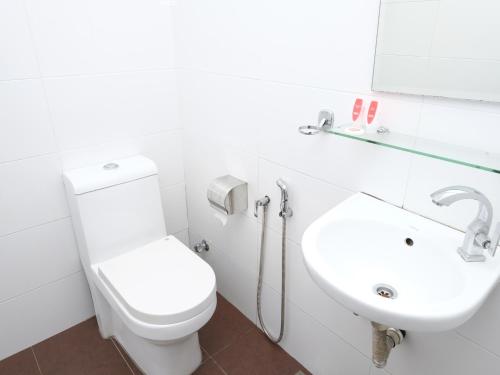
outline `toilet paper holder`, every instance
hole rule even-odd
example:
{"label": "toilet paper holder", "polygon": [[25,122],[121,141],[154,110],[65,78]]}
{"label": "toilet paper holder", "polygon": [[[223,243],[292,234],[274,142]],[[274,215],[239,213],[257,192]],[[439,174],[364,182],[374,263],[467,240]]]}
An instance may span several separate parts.
{"label": "toilet paper holder", "polygon": [[226,175],[217,178],[212,181],[208,187],[207,196],[210,206],[219,212],[225,215],[231,215],[235,213],[242,212],[248,208],[248,186],[247,182],[241,180],[231,175]]}

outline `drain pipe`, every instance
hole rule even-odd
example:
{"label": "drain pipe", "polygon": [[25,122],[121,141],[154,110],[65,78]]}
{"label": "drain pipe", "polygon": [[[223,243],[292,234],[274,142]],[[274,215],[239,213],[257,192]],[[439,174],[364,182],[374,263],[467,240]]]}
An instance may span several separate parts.
{"label": "drain pipe", "polygon": [[402,330],[391,328],[375,322],[372,322],[372,363],[378,368],[383,368],[386,366],[387,360],[392,349],[401,344],[406,334],[406,332]]}

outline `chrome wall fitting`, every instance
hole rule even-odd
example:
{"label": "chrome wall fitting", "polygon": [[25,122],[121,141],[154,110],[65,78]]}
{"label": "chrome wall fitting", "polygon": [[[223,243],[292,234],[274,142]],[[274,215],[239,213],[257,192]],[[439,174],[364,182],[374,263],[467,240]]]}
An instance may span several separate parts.
{"label": "chrome wall fitting", "polygon": [[386,128],[388,127],[381,126],[377,128],[377,133],[380,134],[385,134],[390,133],[390,129]]}
{"label": "chrome wall fitting", "polygon": [[326,110],[321,110],[318,115],[318,125],[316,126],[312,125],[308,125],[300,126],[298,129],[301,134],[308,135],[314,135],[319,133],[323,131],[327,131],[333,127],[334,119],[334,113],[330,111]]}
{"label": "chrome wall fitting", "polygon": [[270,203],[270,199],[267,195],[261,199],[255,201],[254,211],[254,215],[257,219],[258,215],[258,208],[261,207],[265,207]]}
{"label": "chrome wall fitting", "polygon": [[200,253],[205,251],[206,252],[210,250],[208,243],[204,240],[202,240],[202,241],[194,245],[194,250],[196,253]]}

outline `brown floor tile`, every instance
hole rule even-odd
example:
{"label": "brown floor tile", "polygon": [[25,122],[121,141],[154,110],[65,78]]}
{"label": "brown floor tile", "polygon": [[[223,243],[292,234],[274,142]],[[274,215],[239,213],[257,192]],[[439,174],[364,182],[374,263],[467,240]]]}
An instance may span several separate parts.
{"label": "brown floor tile", "polygon": [[225,375],[223,371],[218,367],[212,359],[209,359],[201,365],[192,375]]}
{"label": "brown floor tile", "polygon": [[102,339],[99,333],[96,320],[93,318],[69,329],[34,346],[34,350],[41,370],[44,375],[121,375],[130,375],[131,372],[111,341]]}
{"label": "brown floor tile", "polygon": [[40,375],[32,350],[30,348],[20,352],[1,361],[0,362],[0,375]]}
{"label": "brown floor tile", "polygon": [[214,360],[230,375],[295,375],[299,370],[306,374],[311,374],[280,347],[271,343],[257,328],[251,330],[245,336],[240,336],[237,341],[227,348],[214,356]]}
{"label": "brown floor tile", "polygon": [[[250,321],[219,294],[217,309],[212,319],[200,332],[200,342],[203,347],[203,364],[193,373],[197,375],[295,375],[300,370],[305,375],[311,374],[278,346],[271,343],[264,336]],[[41,375],[36,362],[44,375],[141,375],[140,371],[117,341],[103,340],[99,334],[96,320],[93,318],[46,340],[27,350],[21,352],[0,362],[0,375]]]}
{"label": "brown floor tile", "polygon": [[243,314],[220,295],[218,293],[217,307],[215,312],[211,319],[199,332],[199,337],[201,346],[206,349],[208,353],[212,355],[223,349],[235,341],[238,337],[247,332],[254,327],[253,323],[244,316]]}

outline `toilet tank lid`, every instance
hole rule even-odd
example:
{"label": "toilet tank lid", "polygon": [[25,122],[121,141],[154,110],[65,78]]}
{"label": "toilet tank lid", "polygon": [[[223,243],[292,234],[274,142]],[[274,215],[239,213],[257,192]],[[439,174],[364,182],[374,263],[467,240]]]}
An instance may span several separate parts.
{"label": "toilet tank lid", "polygon": [[135,180],[158,174],[157,167],[153,161],[141,155],[123,159],[115,160],[97,165],[65,171],[63,177],[66,185],[71,190],[73,194],[78,195],[105,188]]}

